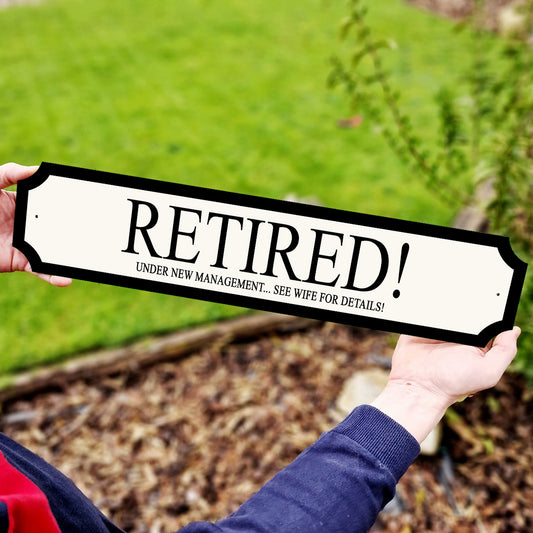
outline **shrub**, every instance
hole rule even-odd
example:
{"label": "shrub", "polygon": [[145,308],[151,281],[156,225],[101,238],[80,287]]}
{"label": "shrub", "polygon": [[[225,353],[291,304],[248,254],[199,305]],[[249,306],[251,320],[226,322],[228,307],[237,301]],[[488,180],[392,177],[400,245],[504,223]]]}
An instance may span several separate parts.
{"label": "shrub", "polygon": [[[383,54],[392,48],[393,41],[374,37],[362,0],[349,0],[349,15],[342,22],[340,30],[342,39],[351,39],[353,48],[349,59],[335,57],[329,80],[331,86],[343,86],[353,107],[364,114],[379,129],[396,155],[412,168],[413,172],[441,199],[457,208],[474,205],[485,210],[492,232],[508,235],[515,250],[527,262],[533,254],[533,0],[522,2],[516,16],[519,21],[511,34],[497,37],[486,25],[486,2],[477,0],[471,16],[455,28],[468,34],[469,45],[465,51],[470,57],[470,66],[467,72],[456,72],[454,81],[441,86],[434,96],[436,116],[433,136],[420,138],[413,124],[413,108],[406,111],[401,94],[394,86],[391,76],[384,65]],[[517,320],[523,331],[516,367],[533,379],[533,273],[526,278]],[[483,184],[488,184],[491,194],[481,206],[477,192]],[[456,33],[450,32],[450,39],[457,38]]]}

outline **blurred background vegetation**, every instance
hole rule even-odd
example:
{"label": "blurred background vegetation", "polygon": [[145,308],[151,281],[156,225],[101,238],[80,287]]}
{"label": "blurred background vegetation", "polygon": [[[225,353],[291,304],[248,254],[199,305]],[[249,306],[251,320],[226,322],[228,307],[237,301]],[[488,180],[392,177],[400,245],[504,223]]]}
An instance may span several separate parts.
{"label": "blurred background vegetation", "polygon": [[[278,0],[201,0],[115,1],[49,0],[33,5],[22,5],[0,10],[0,160],[31,164],[47,161],[282,199],[288,194],[315,198],[324,206],[449,226],[463,205],[459,198],[451,202],[434,194],[434,189],[390,150],[381,122],[365,107],[350,109],[344,92],[326,87],[332,71],[331,55],[343,57],[354,50],[354,42],[338,40],[339,21],[347,16],[346,4],[330,0],[305,0],[297,2]],[[98,347],[117,345],[144,335],[159,333],[246,312],[240,308],[76,281],[71,288],[58,290],[26,274],[0,275],[0,374],[5,374]],[[401,108],[417,138],[438,141],[441,107],[435,106],[434,96],[452,80],[452,74],[472,69],[471,56],[465,52],[472,42],[469,32],[452,33],[452,22],[413,8],[402,0],[372,0],[367,22],[376,37],[389,43],[383,62],[389,82],[402,90]],[[454,186],[470,195],[475,183],[467,172],[454,173]],[[455,101],[468,86],[468,78],[457,78]],[[531,291],[522,315],[524,323],[530,315]],[[495,49],[491,56],[498,65],[502,55]]]}
{"label": "blurred background vegetation", "polygon": [[[416,4],[439,11],[462,6],[462,15],[449,38],[451,42],[459,32],[467,39],[464,48],[467,65],[448,64],[450,74],[433,95],[434,116],[427,122],[425,114],[406,105],[404,88],[394,79],[386,53],[397,44],[375,31],[364,0],[348,0],[348,13],[341,25],[341,38],[352,42],[351,51],[345,59],[334,58],[329,84],[344,88],[354,109],[364,113],[380,131],[395,155],[439,198],[453,208],[463,207],[454,225],[464,229],[499,233],[509,237],[514,250],[528,263],[533,255],[533,0],[508,1],[480,0],[453,2],[442,0],[411,0]],[[522,295],[517,321],[523,331],[519,356],[515,366],[533,379],[533,275],[529,272]],[[421,114],[426,122],[424,131],[418,125]]]}

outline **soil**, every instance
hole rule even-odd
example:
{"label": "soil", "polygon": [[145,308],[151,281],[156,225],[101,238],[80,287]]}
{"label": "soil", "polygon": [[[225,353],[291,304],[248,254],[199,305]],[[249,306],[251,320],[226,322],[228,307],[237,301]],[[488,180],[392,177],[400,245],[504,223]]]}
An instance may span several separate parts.
{"label": "soil", "polygon": [[[356,370],[387,359],[391,352],[391,337],[328,323],[285,336],[271,335],[221,348],[211,347],[178,361],[161,363],[139,373],[132,372],[95,381],[80,381],[59,389],[4,404],[0,429],[39,454],[68,475],[113,521],[130,532],[171,532],[194,520],[214,520],[230,513],[319,436],[335,424],[332,407],[344,381]],[[381,515],[373,531],[481,532],[533,531],[533,393],[519,376],[508,373],[496,388],[457,404],[446,422],[441,451],[436,457],[418,458],[398,485],[398,496],[388,510]]]}

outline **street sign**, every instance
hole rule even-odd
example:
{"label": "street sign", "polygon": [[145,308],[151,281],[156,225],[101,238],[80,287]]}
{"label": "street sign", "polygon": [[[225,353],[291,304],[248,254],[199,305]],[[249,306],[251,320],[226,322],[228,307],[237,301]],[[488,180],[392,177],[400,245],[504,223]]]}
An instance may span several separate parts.
{"label": "street sign", "polygon": [[514,254],[506,237],[492,235],[277,200],[53,164],[44,162],[33,176],[18,183],[14,245],[28,257],[33,271],[211,301],[481,346],[498,333],[513,326],[527,265]]}

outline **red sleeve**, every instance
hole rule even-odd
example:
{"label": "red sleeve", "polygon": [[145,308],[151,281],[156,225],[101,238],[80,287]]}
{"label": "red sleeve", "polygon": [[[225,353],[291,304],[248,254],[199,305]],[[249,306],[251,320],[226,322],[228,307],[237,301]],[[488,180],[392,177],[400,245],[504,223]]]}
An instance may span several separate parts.
{"label": "red sleeve", "polygon": [[49,503],[44,493],[29,479],[10,464],[0,452],[0,478],[2,482],[0,486],[0,501],[4,503],[8,514],[8,530],[4,533],[33,533],[37,530],[41,533],[61,533],[50,508]]}

